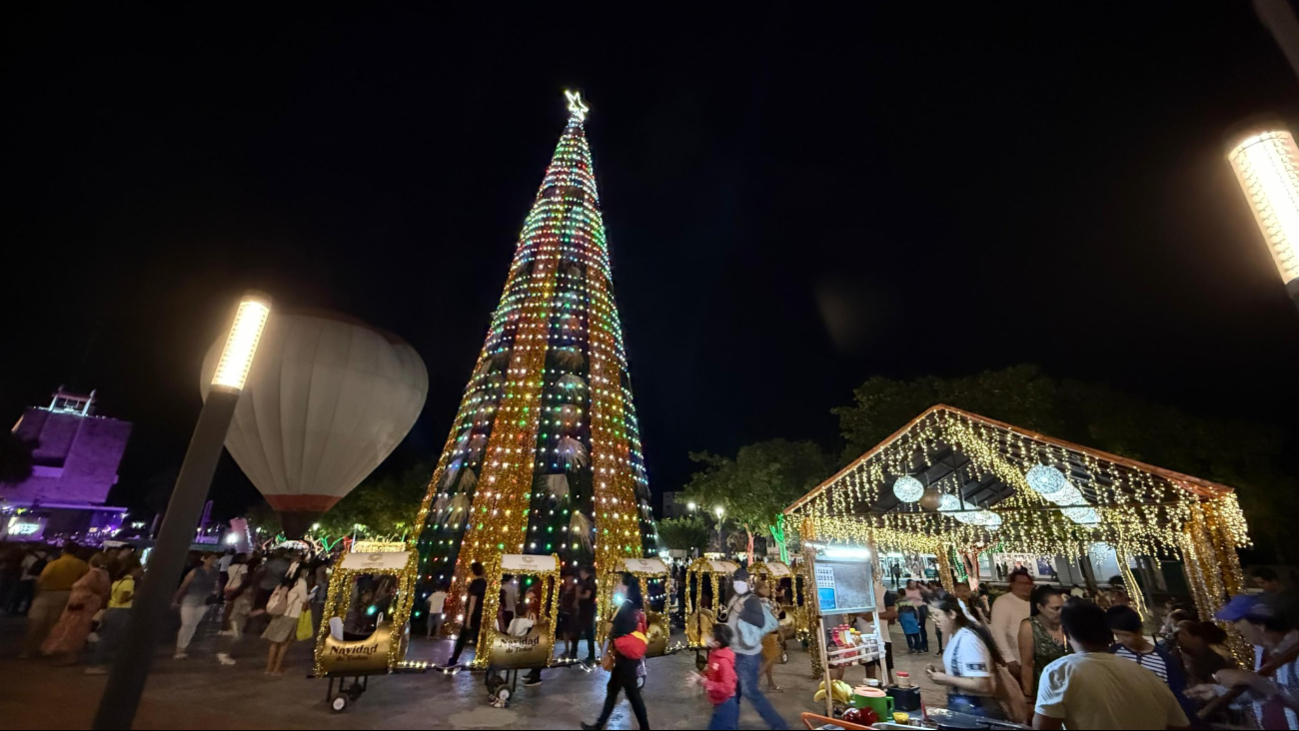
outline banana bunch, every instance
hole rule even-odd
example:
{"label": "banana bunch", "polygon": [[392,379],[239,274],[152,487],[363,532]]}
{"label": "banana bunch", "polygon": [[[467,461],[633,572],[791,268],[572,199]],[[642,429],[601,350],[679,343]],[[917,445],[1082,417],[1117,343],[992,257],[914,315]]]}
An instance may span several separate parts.
{"label": "banana bunch", "polygon": [[[846,704],[850,701],[852,694],[852,687],[845,682],[836,680],[832,682],[832,687],[833,698],[835,702]],[[819,686],[814,697],[814,701],[824,701],[826,695],[825,680]]]}

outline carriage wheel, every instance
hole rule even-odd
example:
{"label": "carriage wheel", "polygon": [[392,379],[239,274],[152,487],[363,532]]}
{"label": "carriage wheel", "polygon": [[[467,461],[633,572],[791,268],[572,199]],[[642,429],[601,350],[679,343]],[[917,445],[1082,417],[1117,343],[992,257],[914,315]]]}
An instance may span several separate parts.
{"label": "carriage wheel", "polygon": [[330,701],[330,707],[332,712],[337,713],[341,713],[346,709],[349,704],[349,697],[345,694],[340,694],[333,697]]}
{"label": "carriage wheel", "polygon": [[647,679],[643,676],[638,676],[636,679],[636,686],[638,690],[643,689]]}
{"label": "carriage wheel", "polygon": [[781,664],[787,664],[789,661],[789,656],[787,651],[782,650],[781,658],[780,660]]}
{"label": "carriage wheel", "polygon": [[705,670],[707,666],[707,661],[706,656],[700,653],[696,652],[696,662],[695,660],[696,669],[701,672]]}

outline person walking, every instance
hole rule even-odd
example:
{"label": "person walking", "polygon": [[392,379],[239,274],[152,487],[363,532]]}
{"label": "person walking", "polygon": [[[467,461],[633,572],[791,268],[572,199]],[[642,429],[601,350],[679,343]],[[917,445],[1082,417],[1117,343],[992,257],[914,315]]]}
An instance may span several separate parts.
{"label": "person walking", "polygon": [[909,580],[906,585],[905,596],[915,611],[918,625],[918,644],[917,651],[925,653],[929,652],[929,643],[927,625],[929,614],[929,607],[925,596],[926,592],[923,582]]}
{"label": "person walking", "polygon": [[90,665],[84,672],[88,675],[105,675],[108,671],[108,666],[124,636],[138,582],[143,576],[143,569],[138,560],[132,557],[120,563],[118,570],[110,589],[109,600],[98,631],[100,640],[95,646]]}
{"label": "person walking", "polygon": [[787,729],[788,725],[766,698],[759,686],[759,672],[761,668],[761,654],[763,637],[778,627],[778,621],[764,606],[759,597],[750,590],[748,572],[741,567],[734,575],[732,584],[735,594],[727,607],[727,623],[734,633],[732,649],[736,655],[736,669],[738,677],[738,695],[741,700],[747,699],[771,729]]}
{"label": "person walking", "polygon": [[926,675],[933,682],[947,689],[948,708],[953,711],[996,720],[1006,720],[1005,715],[996,698],[997,686],[996,674],[999,661],[996,645],[987,628],[977,621],[964,603],[955,597],[949,597],[938,604],[935,619],[948,641],[941,670],[933,665],[926,667]]}
{"label": "person walking", "polygon": [[1069,646],[1060,622],[1060,615],[1064,602],[1061,592],[1053,587],[1044,585],[1034,589],[1031,600],[1032,616],[1021,623],[1018,635],[1019,658],[1021,666],[1019,680],[1026,698],[1034,698],[1042,670],[1053,661],[1069,653]]}
{"label": "person walking", "polygon": [[267,612],[272,618],[261,637],[271,642],[265,675],[279,676],[283,675],[283,662],[289,646],[296,639],[299,622],[302,612],[307,609],[310,597],[306,576],[307,570],[305,566],[299,565],[290,574],[286,575],[268,601]]}
{"label": "person walking", "polygon": [[[187,574],[173,598],[173,606],[179,611],[181,618],[181,626],[178,632],[174,660],[185,660],[188,656],[187,651],[197,629],[218,594],[219,573],[216,566],[216,554],[207,553],[201,556],[199,565]],[[224,664],[230,664],[228,656],[222,655],[217,658]],[[156,581],[162,577],[154,577]]]}
{"label": "person walking", "polygon": [[[774,667],[780,660],[784,652],[779,624],[777,628],[763,636],[761,653],[762,661],[760,676],[765,676],[767,683],[766,692],[783,692],[774,680]],[[780,607],[772,597],[772,587],[770,582],[765,580],[757,580],[756,585],[756,592],[765,610],[771,612],[772,616],[779,617]]]}
{"label": "person walking", "polygon": [[221,571],[221,594],[223,598],[221,622],[222,630],[220,634],[227,636],[237,636],[229,628],[235,600],[242,595],[245,586],[250,578],[247,553],[238,553],[231,556],[223,556],[221,561],[230,560],[223,570],[219,561],[218,566]]}
{"label": "person walking", "polygon": [[444,619],[444,607],[448,594],[444,584],[438,583],[427,599],[427,638],[436,639]]}
{"label": "person walking", "polygon": [[645,620],[643,609],[643,599],[639,580],[632,574],[624,573],[615,591],[616,596],[621,597],[621,602],[613,619],[603,663],[610,672],[603,709],[599,718],[594,724],[582,724],[583,730],[603,729],[617,704],[619,692],[625,692],[637,721],[639,729],[646,731],[650,729],[646,708],[637,684],[638,669],[643,659],[626,657],[616,651],[615,646],[619,639],[642,630]]}
{"label": "person walking", "polygon": [[709,731],[738,730],[739,712],[739,702],[737,694],[738,678],[735,669],[735,654],[730,648],[733,636],[730,626],[719,623],[713,625],[713,634],[707,644],[709,651],[704,674],[691,674],[691,683],[702,685],[710,702],[714,707],[709,726]]}
{"label": "person walking", "polygon": [[1190,722],[1177,700],[1164,682],[1153,673],[1135,663],[1118,657],[1109,651],[1113,638],[1104,610],[1092,603],[1071,600],[1061,611],[1062,626],[1074,652],[1050,663],[1042,672],[1036,699],[1033,727],[1037,729],[1163,729],[1188,727]]}
{"label": "person walking", "polygon": [[35,595],[35,588],[40,575],[44,568],[48,563],[48,558],[43,550],[28,550],[21,560],[21,571],[18,584],[11,596],[7,609],[11,616],[23,616],[27,615]]}
{"label": "person walking", "polygon": [[[939,581],[931,581],[929,587],[929,591],[926,597],[926,616],[929,615],[929,605],[940,603],[948,594]],[[943,651],[943,636],[941,630],[939,630],[937,620],[934,624],[935,635],[937,642],[937,655],[942,657]]]}
{"label": "person walking", "polygon": [[28,612],[28,625],[23,649],[18,659],[26,659],[37,653],[68,605],[74,584],[89,572],[89,565],[75,555],[79,548],[75,543],[69,542],[64,545],[59,558],[47,564],[41,572],[35,586],[36,593]]}
{"label": "person walking", "polygon": [[1110,648],[1116,656],[1126,659],[1148,669],[1164,681],[1189,717],[1196,711],[1185,695],[1186,683],[1184,668],[1181,662],[1165,649],[1158,647],[1145,638],[1141,616],[1129,606],[1116,606],[1106,611],[1106,619],[1117,643]]}
{"label": "person walking", "polygon": [[591,567],[582,566],[579,571],[579,582],[576,588],[577,594],[577,625],[576,630],[578,641],[574,643],[574,659],[576,655],[576,648],[578,643],[583,637],[587,641],[588,653],[585,662],[590,665],[596,662],[595,638],[596,604],[596,585]]}
{"label": "person walking", "polygon": [[487,582],[484,576],[484,566],[476,561],[471,564],[472,579],[468,588],[468,603],[464,610],[465,619],[457,635],[453,651],[448,661],[448,666],[458,665],[463,649],[472,636],[476,644],[481,626],[483,611],[483,605],[487,588]]}
{"label": "person walking", "polygon": [[108,561],[106,554],[97,553],[88,561],[89,571],[73,585],[67,605],[42,645],[42,654],[46,656],[64,655],[60,664],[72,664],[85,645],[94,623],[94,618],[107,602],[111,588],[111,580],[106,569]]}
{"label": "person walking", "polygon": [[1031,575],[1023,568],[1016,568],[1009,575],[1010,592],[997,598],[992,607],[989,629],[996,643],[996,648],[1007,667],[1016,678],[1021,677],[1018,636],[1021,624],[1032,615],[1031,599],[1035,584]]}

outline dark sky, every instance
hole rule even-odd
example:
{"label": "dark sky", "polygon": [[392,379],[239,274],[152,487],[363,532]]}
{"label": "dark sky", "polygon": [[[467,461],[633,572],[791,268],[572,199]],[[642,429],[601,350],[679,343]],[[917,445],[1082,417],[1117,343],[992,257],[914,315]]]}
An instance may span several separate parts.
{"label": "dark sky", "polygon": [[[1103,382],[1200,413],[1290,423],[1298,405],[1299,324],[1223,155],[1222,132],[1243,116],[1274,109],[1294,120],[1299,83],[1245,2],[1103,4],[1045,11],[1035,5],[955,14],[948,5],[866,4],[860,16],[799,16],[784,8],[727,15],[602,15],[567,6],[530,17],[499,9],[477,18],[412,4],[277,18],[274,8],[122,7],[56,16],[43,4],[6,8],[3,26],[3,279],[7,309],[0,323],[0,417],[13,419],[62,383],[99,389],[101,412],[137,423],[117,501],[138,502],[153,477],[180,460],[198,409],[197,368],[236,295],[249,285],[269,290],[280,304],[338,309],[406,337],[425,358],[431,378],[426,410],[396,460],[437,457],[502,286],[520,226],[566,118],[561,89],[583,88],[593,109],[588,121],[651,481],[657,490],[676,489],[691,473],[688,450],[731,451],[743,443],[779,436],[834,442],[838,423],[828,412],[869,376],[957,375],[1036,361],[1056,375]],[[220,477],[227,510],[248,498],[229,464]]]}

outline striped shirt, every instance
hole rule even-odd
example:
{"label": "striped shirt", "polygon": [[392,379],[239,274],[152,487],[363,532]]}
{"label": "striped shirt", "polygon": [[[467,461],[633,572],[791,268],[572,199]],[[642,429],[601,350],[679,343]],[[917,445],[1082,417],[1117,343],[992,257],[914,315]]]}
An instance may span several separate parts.
{"label": "striped shirt", "polygon": [[1148,653],[1137,653],[1121,645],[1113,651],[1116,656],[1129,660],[1151,671],[1167,684],[1168,680],[1168,670],[1164,659],[1153,650]]}

